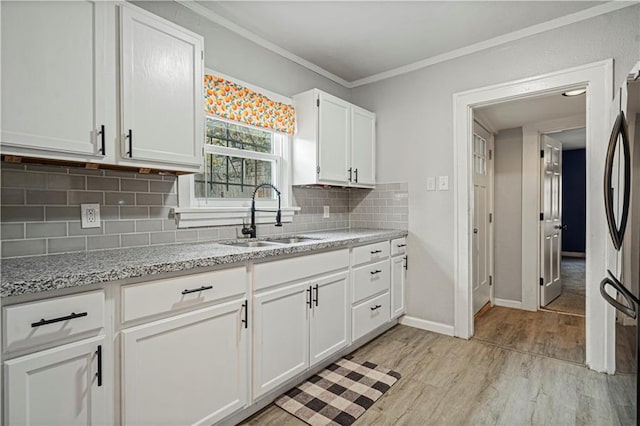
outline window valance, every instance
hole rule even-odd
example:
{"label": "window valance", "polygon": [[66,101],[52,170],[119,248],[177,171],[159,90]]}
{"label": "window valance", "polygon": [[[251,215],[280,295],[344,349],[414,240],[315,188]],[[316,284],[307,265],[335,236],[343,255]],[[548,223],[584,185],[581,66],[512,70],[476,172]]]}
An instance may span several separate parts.
{"label": "window valance", "polygon": [[205,112],[224,118],[293,135],[295,127],[295,112],[293,106],[274,101],[261,94],[220,77],[212,75],[205,75]]}

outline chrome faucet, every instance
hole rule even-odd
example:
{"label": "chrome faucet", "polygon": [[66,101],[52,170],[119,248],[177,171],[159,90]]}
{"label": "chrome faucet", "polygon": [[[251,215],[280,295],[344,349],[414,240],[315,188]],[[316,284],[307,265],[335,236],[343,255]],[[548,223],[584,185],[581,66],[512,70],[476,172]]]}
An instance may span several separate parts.
{"label": "chrome faucet", "polygon": [[276,212],[276,220],[275,227],[282,227],[281,218],[281,194],[279,190],[273,185],[269,183],[263,183],[255,187],[254,192],[252,197],[251,210],[251,223],[249,227],[244,226],[241,231],[243,235],[247,235],[251,238],[256,238],[256,224],[255,215],[256,211],[263,212],[273,212],[273,210],[256,210],[255,205],[255,200],[256,194],[259,189],[263,187],[269,187],[273,189],[276,193],[278,197],[278,208]]}

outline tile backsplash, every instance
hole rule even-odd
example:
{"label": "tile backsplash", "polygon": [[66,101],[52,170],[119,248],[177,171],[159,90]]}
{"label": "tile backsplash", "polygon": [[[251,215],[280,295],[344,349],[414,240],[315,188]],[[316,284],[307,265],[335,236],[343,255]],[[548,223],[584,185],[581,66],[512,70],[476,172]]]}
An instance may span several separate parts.
{"label": "tile backsplash", "polygon": [[[126,171],[96,170],[80,168],[32,164],[12,164],[3,162],[0,198],[0,234],[3,258],[10,257],[189,242],[229,239],[240,237],[240,226],[229,226],[178,229],[170,209],[177,207],[176,177],[172,175],[142,174]],[[388,229],[407,229],[408,204],[406,184],[381,184],[374,190],[331,188],[293,188],[293,205],[302,209],[295,214],[293,222],[278,228],[271,225],[258,225],[258,236],[325,230],[368,227]],[[82,229],[80,225],[80,203],[100,203],[101,228]],[[329,206],[330,218],[323,218],[323,206]]]}

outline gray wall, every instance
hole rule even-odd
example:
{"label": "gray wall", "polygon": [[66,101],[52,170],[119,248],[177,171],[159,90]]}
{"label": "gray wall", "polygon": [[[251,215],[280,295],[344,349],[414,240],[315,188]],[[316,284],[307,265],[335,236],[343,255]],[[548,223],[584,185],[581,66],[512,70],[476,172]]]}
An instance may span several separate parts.
{"label": "gray wall", "polygon": [[494,155],[494,271],[495,298],[521,302],[522,298],[522,169],[523,133],[521,127],[501,131],[495,136]]}
{"label": "gray wall", "polygon": [[203,36],[205,40],[205,66],[230,76],[285,96],[290,96],[314,88],[318,88],[342,98],[348,100],[350,95],[349,90],[342,86],[327,79],[244,38],[172,1],[133,1],[138,6]]}
{"label": "gray wall", "polygon": [[377,166],[378,180],[382,182],[408,182],[409,194],[409,210],[410,256],[415,259],[407,277],[408,314],[422,319],[454,325],[454,191],[425,191],[427,176],[447,175],[452,179],[454,172],[452,138],[452,98],[454,93],[555,71],[610,58],[615,59],[615,86],[619,86],[640,55],[640,6],[635,5],[616,12],[560,28],[425,68],[411,73],[357,88],[352,90],[351,101],[377,113]]}

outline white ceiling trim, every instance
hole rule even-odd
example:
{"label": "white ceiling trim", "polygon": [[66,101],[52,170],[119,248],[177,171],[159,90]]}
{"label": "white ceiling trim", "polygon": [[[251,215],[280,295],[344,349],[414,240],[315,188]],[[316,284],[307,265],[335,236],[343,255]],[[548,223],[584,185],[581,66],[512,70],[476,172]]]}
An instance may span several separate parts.
{"label": "white ceiling trim", "polygon": [[176,2],[200,15],[257,44],[262,47],[267,49],[306,68],[323,76],[345,87],[350,87],[350,83],[342,78],[295,54],[273,43],[242,27],[234,23],[205,7],[198,4],[192,0],[176,0]]}
{"label": "white ceiling trim", "polygon": [[350,82],[299,56],[275,44],[236,24],[207,8],[198,4],[192,0],[174,0],[178,3],[198,14],[257,44],[318,74],[347,88],[353,88],[412,72],[435,64],[447,61],[541,33],[609,13],[638,4],[638,1],[613,1],[519,30],[448,52],[428,58],[403,66],[367,77],[355,80]]}
{"label": "white ceiling trim", "polygon": [[447,61],[471,54],[494,47],[541,33],[585,20],[637,4],[637,2],[631,2],[614,1],[594,7],[545,22],[464,47],[410,64],[350,82],[350,88],[357,87],[404,74],[439,63]]}

